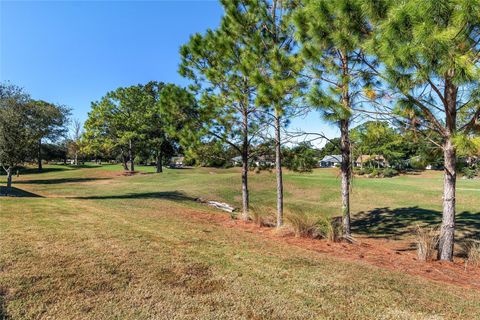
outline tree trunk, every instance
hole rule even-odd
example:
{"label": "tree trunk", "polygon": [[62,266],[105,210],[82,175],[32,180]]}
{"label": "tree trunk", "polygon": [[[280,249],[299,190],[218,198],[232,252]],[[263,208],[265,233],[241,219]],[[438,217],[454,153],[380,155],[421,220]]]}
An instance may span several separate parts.
{"label": "tree trunk", "polygon": [[351,171],[350,150],[349,127],[349,120],[341,120],[341,153],[342,157],[341,168],[341,176],[342,180],[341,183],[342,205],[343,233],[344,237],[348,240],[351,236],[350,213],[350,185]]}
{"label": "tree trunk", "polygon": [[10,167],[6,170],[7,176],[7,185],[5,195],[7,195],[11,194],[12,188],[12,167]]}
{"label": "tree trunk", "polygon": [[454,84],[452,80],[454,74],[451,70],[445,80],[444,97],[444,104],[446,117],[445,122],[445,140],[443,148],[444,154],[444,187],[443,202],[442,223],[440,233],[438,252],[438,257],[440,260],[453,261],[454,245],[456,198],[456,148],[453,143],[452,138],[456,131],[457,119],[457,97],[458,89]]}
{"label": "tree trunk", "polygon": [[75,152],[74,161],[74,165],[77,166],[78,166],[78,152]]}
{"label": "tree trunk", "polygon": [[130,171],[133,172],[134,172],[134,158],[132,146],[132,142],[133,141],[129,140],[129,155],[130,167]]}
{"label": "tree trunk", "polygon": [[163,155],[161,150],[157,151],[156,168],[156,173],[162,173],[163,171],[163,166],[162,159]]}
{"label": "tree trunk", "polygon": [[439,245],[438,251],[439,259],[442,260],[453,261],[455,221],[456,191],[456,150],[450,137],[446,142],[444,148],[444,181],[443,204],[442,225],[441,225]]}
{"label": "tree trunk", "polygon": [[277,227],[281,227],[283,224],[283,181],[282,166],[281,143],[281,125],[280,116],[276,111],[275,120],[275,153],[276,171],[277,193]]}
{"label": "tree trunk", "polygon": [[42,171],[43,170],[42,161],[42,152],[41,154],[42,141],[43,140],[39,139],[38,144],[38,153],[37,158],[38,156],[38,171]]}
{"label": "tree trunk", "polygon": [[249,202],[248,179],[248,169],[249,151],[248,128],[248,121],[247,114],[248,113],[244,112],[243,117],[243,130],[242,135],[243,133],[242,154],[242,207],[243,211],[242,220],[248,221],[249,217],[248,211],[249,209]]}
{"label": "tree trunk", "polygon": [[125,150],[121,150],[122,160],[122,164],[125,171],[128,171],[129,170],[128,165],[128,158],[124,151]]}
{"label": "tree trunk", "polygon": [[244,150],[243,149],[242,156],[242,205],[243,213],[242,218],[244,221],[248,221],[249,217],[248,212],[249,202],[248,181],[248,154],[249,153]]}

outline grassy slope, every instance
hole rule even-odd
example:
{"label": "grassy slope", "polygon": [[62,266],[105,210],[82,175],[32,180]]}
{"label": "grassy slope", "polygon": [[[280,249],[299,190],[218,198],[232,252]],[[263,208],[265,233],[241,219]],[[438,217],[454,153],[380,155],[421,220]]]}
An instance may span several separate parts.
{"label": "grassy slope", "polygon": [[[210,210],[190,201],[191,197],[201,196],[234,202],[238,201],[238,173],[234,170],[170,170],[161,175],[143,175],[131,177],[116,177],[119,167],[110,166],[99,169],[61,170],[23,176],[17,187],[44,198],[0,198],[0,293],[7,302],[3,312],[15,319],[48,318],[69,319],[174,318],[281,318],[420,319],[432,316],[467,319],[480,318],[480,299],[477,292],[359,264],[340,261],[309,251],[264,239],[260,236],[210,223],[207,219],[195,218],[194,213]],[[363,211],[386,207],[396,210],[417,205],[431,215],[436,213],[441,195],[441,177],[432,172],[431,177],[404,177],[388,180],[356,179],[355,184],[354,211]],[[286,175],[287,204],[327,214],[336,213],[338,180],[333,171],[321,170],[312,175]],[[252,202],[273,204],[273,175],[262,174],[252,177]],[[477,212],[479,181],[460,181],[459,207],[461,211]],[[373,230],[382,234],[386,227]],[[467,216],[478,222],[478,215]]]}

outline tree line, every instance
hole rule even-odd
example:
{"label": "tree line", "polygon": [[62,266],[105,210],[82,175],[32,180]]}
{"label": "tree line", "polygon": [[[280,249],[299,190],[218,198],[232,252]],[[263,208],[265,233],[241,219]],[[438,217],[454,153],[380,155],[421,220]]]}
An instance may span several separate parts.
{"label": "tree line", "polygon": [[[442,222],[440,231],[439,260],[452,260],[454,247],[457,163],[459,152],[477,150],[480,113],[480,2],[475,0],[297,0],[221,0],[224,14],[218,27],[194,34],[180,49],[180,74],[191,81],[188,88],[153,81],[146,84],[116,89],[92,104],[82,141],[82,152],[106,158],[118,157],[126,169],[134,171],[135,156],[154,157],[159,173],[166,157],[179,152],[190,154],[205,152],[205,146],[230,149],[241,158],[242,218],[248,220],[250,207],[248,181],[249,162],[261,152],[263,142],[274,148],[277,198],[277,228],[283,225],[283,160],[305,162],[305,157],[288,158],[284,145],[289,137],[286,130],[292,117],[312,111],[319,111],[325,120],[338,128],[340,134],[338,149],[341,156],[341,211],[344,239],[351,238],[350,194],[355,139],[368,140],[371,129],[378,140],[387,138],[391,132],[385,127],[368,128],[364,131],[352,129],[359,118],[383,120],[435,148],[443,158],[444,182]],[[366,144],[373,148],[364,152],[385,154],[394,159],[399,146],[375,144],[375,138]],[[12,161],[2,156],[1,162],[6,168],[15,166],[22,155]],[[31,139],[29,129],[17,134],[40,145],[43,138]],[[17,101],[29,100],[20,95]],[[7,132],[9,124],[2,124]]]}

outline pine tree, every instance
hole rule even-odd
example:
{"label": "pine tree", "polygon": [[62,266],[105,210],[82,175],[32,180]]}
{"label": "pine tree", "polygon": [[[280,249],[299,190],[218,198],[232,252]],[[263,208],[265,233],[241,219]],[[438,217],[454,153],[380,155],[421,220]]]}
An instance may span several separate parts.
{"label": "pine tree", "polygon": [[262,32],[260,33],[261,41],[254,41],[250,43],[261,43],[260,48],[251,48],[258,53],[258,59],[262,64],[257,74],[256,81],[258,85],[257,103],[266,109],[273,119],[277,189],[277,228],[283,225],[283,184],[282,161],[282,129],[287,123],[302,87],[299,74],[302,68],[302,60],[299,55],[294,37],[294,27],[290,17],[297,7],[298,1],[289,0],[257,1],[257,16]]}
{"label": "pine tree", "polygon": [[479,129],[480,105],[479,79],[480,75],[480,0],[406,0],[397,2],[389,8],[387,17],[375,23],[375,36],[372,42],[372,46],[383,62],[384,68],[380,71],[398,98],[394,112],[413,128],[435,131],[441,138],[441,146],[444,156],[444,188],[442,221],[439,248],[439,259],[452,261],[453,257],[455,225],[456,187],[456,169],[457,147],[455,143],[459,136],[467,137],[473,131]]}
{"label": "pine tree", "polygon": [[[350,190],[352,169],[351,164],[351,149],[349,131],[355,106],[361,102],[363,93],[372,85],[372,75],[364,63],[372,58],[364,55],[364,46],[371,32],[370,27],[365,15],[361,0],[304,0],[304,6],[295,16],[295,21],[298,28],[298,35],[302,44],[302,52],[308,68],[311,80],[311,91],[309,95],[311,104],[322,112],[324,118],[339,125],[341,136],[341,152],[342,156],[341,171],[342,181],[341,185],[343,226],[344,237],[348,239],[351,235],[350,218]],[[374,60],[369,62],[374,64]]]}
{"label": "pine tree", "polygon": [[209,136],[222,140],[238,151],[242,158],[242,196],[243,220],[248,220],[249,197],[248,182],[248,174],[251,145],[260,129],[258,120],[261,116],[255,102],[256,86],[251,76],[255,74],[260,66],[256,53],[251,48],[259,48],[261,40],[259,36],[261,29],[255,11],[258,7],[258,1],[222,0],[225,11],[220,27],[215,30],[208,30],[204,35],[196,34],[191,37],[189,43],[183,46],[180,51],[182,59],[180,70],[182,75],[195,81],[196,89],[201,98],[199,102],[203,110],[209,113]]}

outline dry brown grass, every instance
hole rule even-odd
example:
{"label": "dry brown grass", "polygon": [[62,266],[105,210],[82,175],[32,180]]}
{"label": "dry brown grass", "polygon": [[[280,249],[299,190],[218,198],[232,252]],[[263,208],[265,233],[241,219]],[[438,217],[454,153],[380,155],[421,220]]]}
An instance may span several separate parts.
{"label": "dry brown grass", "polygon": [[438,228],[421,227],[417,225],[415,231],[415,240],[417,248],[417,254],[419,259],[423,261],[431,261],[436,258],[437,250],[439,239],[439,233]]}
{"label": "dry brown grass", "polygon": [[480,241],[470,240],[472,241],[466,241],[466,242],[462,244],[462,252],[465,257],[465,260],[466,264],[477,267],[480,266]]}
{"label": "dry brown grass", "polygon": [[[238,181],[225,174],[225,180],[214,180],[222,174],[211,175],[195,171],[168,171],[163,175],[138,175],[130,177],[112,177],[112,183],[104,184],[102,180],[57,184],[21,184],[22,189],[39,194],[45,198],[0,199],[0,289],[0,300],[6,300],[2,313],[13,319],[329,319],[337,318],[364,319],[423,319],[430,318],[459,319],[475,319],[480,313],[477,291],[431,281],[404,273],[375,267],[363,262],[341,261],[335,256],[291,244],[290,240],[302,242],[311,240],[268,238],[264,234],[235,227],[238,222],[229,220],[225,214],[198,204],[169,196],[169,192],[177,190],[192,196],[202,196],[201,192],[218,192],[226,202],[238,191]],[[42,174],[41,179],[90,177],[96,177],[97,168]],[[328,248],[338,250],[347,245],[322,242]],[[225,217],[220,224],[207,217]],[[271,231],[249,224],[256,229],[266,233]],[[252,194],[252,202],[262,202]],[[31,174],[26,180],[40,179]]]}
{"label": "dry brown grass", "polygon": [[276,226],[276,214],[275,210],[268,206],[252,206],[250,210],[250,213],[252,221],[256,224],[262,227],[272,227]]}

